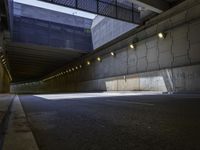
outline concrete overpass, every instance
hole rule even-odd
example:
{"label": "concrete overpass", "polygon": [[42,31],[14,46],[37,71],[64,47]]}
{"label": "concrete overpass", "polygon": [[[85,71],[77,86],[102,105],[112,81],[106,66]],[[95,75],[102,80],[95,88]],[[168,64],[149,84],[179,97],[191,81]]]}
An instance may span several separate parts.
{"label": "concrete overpass", "polygon": [[[54,150],[77,149],[86,150],[90,149],[105,150],[112,150],[136,149],[140,150],[157,149],[169,150],[174,149],[200,149],[199,141],[200,137],[199,121],[200,109],[200,42],[199,38],[200,30],[200,2],[196,0],[165,0],[161,1],[153,0],[133,0],[129,1],[110,1],[105,3],[116,8],[130,4],[140,13],[139,23],[134,21],[120,22],[125,19],[102,14],[97,8],[93,13],[103,15],[92,20],[85,18],[22,4],[14,4],[10,1],[1,1],[0,60],[0,110],[0,146],[5,150],[25,150],[29,149],[36,150]],[[64,1],[56,0],[47,2],[86,11],[95,3],[106,1],[85,1],[84,5],[74,5],[76,1]],[[12,17],[11,9],[16,10]],[[111,7],[105,7],[107,11]],[[131,24],[126,22],[135,22]],[[126,13],[124,15],[131,15]]]}

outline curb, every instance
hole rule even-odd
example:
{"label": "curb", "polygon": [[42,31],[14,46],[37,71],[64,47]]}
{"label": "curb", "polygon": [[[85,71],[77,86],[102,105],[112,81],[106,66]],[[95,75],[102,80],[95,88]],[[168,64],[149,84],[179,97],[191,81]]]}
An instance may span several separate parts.
{"label": "curb", "polygon": [[2,119],[1,123],[0,124],[0,150],[2,150],[4,139],[4,138],[8,124],[9,118],[11,113],[11,109],[14,99],[16,96],[15,94],[13,97],[12,95],[11,101],[6,111],[4,112],[2,113],[4,113]]}

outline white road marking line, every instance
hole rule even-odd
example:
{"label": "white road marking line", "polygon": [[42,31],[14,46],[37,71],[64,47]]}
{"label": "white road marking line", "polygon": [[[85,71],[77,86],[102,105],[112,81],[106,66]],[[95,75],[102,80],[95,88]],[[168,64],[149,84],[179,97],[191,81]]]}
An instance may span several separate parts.
{"label": "white road marking line", "polygon": [[163,93],[159,92],[112,92],[114,93],[110,92],[106,92],[102,93],[82,93],[66,94],[49,94],[45,95],[47,94],[33,95],[33,96],[41,98],[48,100],[54,100],[71,99],[75,99],[79,98],[77,99],[88,98],[109,97],[116,97],[131,96],[148,95],[159,95]]}
{"label": "white road marking line", "polygon": [[154,106],[155,104],[150,103],[136,102],[126,101],[112,100],[106,100],[104,101],[112,102],[125,103],[132,104],[141,105]]}

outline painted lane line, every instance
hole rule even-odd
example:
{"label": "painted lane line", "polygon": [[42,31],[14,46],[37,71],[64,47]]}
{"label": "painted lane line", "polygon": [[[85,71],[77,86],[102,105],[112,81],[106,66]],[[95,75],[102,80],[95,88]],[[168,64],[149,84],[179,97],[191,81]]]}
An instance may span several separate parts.
{"label": "painted lane line", "polygon": [[112,100],[104,100],[108,102],[112,102],[125,103],[130,104],[143,105],[150,106],[154,106],[155,104],[150,103],[136,102],[126,101],[122,101],[116,100],[118,101]]}
{"label": "painted lane line", "polygon": [[131,96],[148,95],[159,95],[162,93],[160,92],[142,92],[138,93],[138,92],[120,93],[115,92],[111,93],[82,93],[66,94],[50,94],[44,95],[46,94],[37,95],[33,95],[33,96],[41,98],[48,100],[54,100],[71,99],[77,99],[88,98],[109,97],[118,97]]}

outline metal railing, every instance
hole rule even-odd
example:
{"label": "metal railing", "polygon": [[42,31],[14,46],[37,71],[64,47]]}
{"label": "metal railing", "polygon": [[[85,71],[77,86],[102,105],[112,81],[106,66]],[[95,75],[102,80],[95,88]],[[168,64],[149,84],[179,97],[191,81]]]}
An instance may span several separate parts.
{"label": "metal railing", "polygon": [[135,8],[134,4],[126,0],[39,0],[41,1],[54,4],[68,7],[84,11],[100,15],[113,18],[116,19],[133,23],[138,24],[140,24],[140,12]]}

